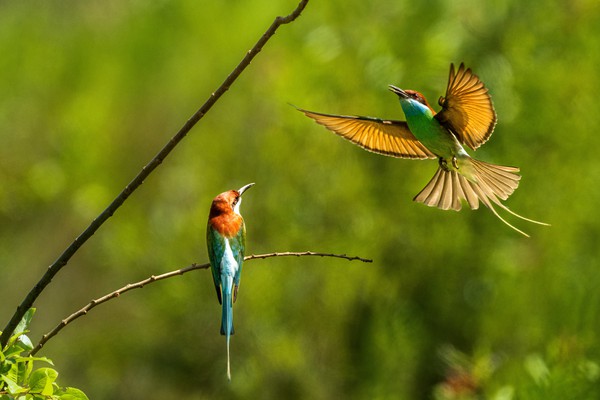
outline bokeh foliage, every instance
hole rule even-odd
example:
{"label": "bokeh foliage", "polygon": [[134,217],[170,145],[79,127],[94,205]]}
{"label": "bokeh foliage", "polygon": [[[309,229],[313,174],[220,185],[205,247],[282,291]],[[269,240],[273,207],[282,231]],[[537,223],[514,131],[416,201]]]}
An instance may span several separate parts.
{"label": "bokeh foliage", "polygon": [[[599,164],[594,153],[600,146],[600,119],[595,100],[600,89],[600,5],[596,0],[552,1],[323,1],[312,0],[298,21],[281,29],[239,80],[166,161],[86,245],[40,297],[30,337],[33,341],[92,298],[146,277],[207,259],[204,241],[205,223],[211,198],[225,190],[256,181],[241,207],[248,226],[248,253],[307,250],[355,254],[375,259],[374,265],[311,258],[258,260],[246,266],[235,311],[236,333],[232,340],[232,383],[225,382],[225,340],[218,334],[220,314],[209,273],[202,271],[152,285],[101,306],[60,333],[40,354],[51,357],[64,380],[94,398],[197,399],[212,398],[404,398],[587,399],[600,397],[600,279]],[[296,0],[218,1],[38,1],[0,2],[0,258],[2,282],[0,321],[7,321],[17,304],[55,258],[116,195],[221,82],[273,19],[294,9]],[[393,159],[368,153],[330,134],[294,110],[288,103],[323,112],[402,118],[401,109],[387,84],[420,90],[434,103],[445,88],[449,63],[462,61],[474,69],[490,89],[500,120],[493,137],[476,155],[483,160],[522,167],[521,186],[506,204],[521,214],[552,223],[550,229],[516,222],[533,236],[526,240],[499,222],[488,210],[449,212],[431,209],[410,201],[435,172],[436,163]]]}

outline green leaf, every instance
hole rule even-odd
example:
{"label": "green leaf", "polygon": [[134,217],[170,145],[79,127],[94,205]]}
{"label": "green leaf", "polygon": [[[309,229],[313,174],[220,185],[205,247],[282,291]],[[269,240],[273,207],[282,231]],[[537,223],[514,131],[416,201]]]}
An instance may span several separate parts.
{"label": "green leaf", "polygon": [[53,386],[52,386],[58,375],[58,373],[56,370],[49,368],[41,368],[34,371],[31,375],[29,384],[31,393],[39,393],[43,395],[53,395]]}
{"label": "green leaf", "polygon": [[0,365],[0,375],[6,374],[12,367],[13,363],[13,360],[5,360],[7,361],[2,361],[2,363]]}
{"label": "green leaf", "polygon": [[7,359],[9,359],[13,358],[23,352],[24,350],[21,343],[20,342],[16,342],[5,349],[4,354]]}
{"label": "green leaf", "polygon": [[29,375],[27,372],[28,368],[28,363],[20,362],[16,364],[16,375],[14,379],[18,384],[22,385],[27,386],[28,379]]}
{"label": "green leaf", "polygon": [[22,384],[19,380],[19,363],[11,362],[10,364],[10,368],[4,375],[3,373],[3,377],[5,377],[16,384]]}
{"label": "green leaf", "polygon": [[17,337],[21,335],[27,331],[31,322],[32,319],[35,312],[35,308],[30,308],[24,315],[23,317],[15,329],[13,333],[13,337],[17,336]]}
{"label": "green leaf", "polygon": [[13,359],[17,362],[22,362],[39,361],[49,363],[50,365],[54,365],[50,358],[44,357],[38,357],[28,356],[26,357],[16,357]]}
{"label": "green leaf", "polygon": [[69,387],[68,387],[64,389],[59,393],[58,394],[58,398],[62,400],[89,400],[87,396],[80,390],[75,388]]}
{"label": "green leaf", "polygon": [[28,382],[31,380],[29,379],[33,369],[33,360],[30,361],[25,363],[26,367],[23,376],[23,382]]}
{"label": "green leaf", "polygon": [[16,383],[16,382],[5,375],[1,375],[0,379],[5,382],[8,390],[9,394],[16,394],[22,392],[24,389]]}
{"label": "green leaf", "polygon": [[33,344],[30,339],[27,335],[25,335],[23,334],[19,336],[17,340],[17,343],[20,343],[24,350],[28,350],[28,351],[33,349]]}

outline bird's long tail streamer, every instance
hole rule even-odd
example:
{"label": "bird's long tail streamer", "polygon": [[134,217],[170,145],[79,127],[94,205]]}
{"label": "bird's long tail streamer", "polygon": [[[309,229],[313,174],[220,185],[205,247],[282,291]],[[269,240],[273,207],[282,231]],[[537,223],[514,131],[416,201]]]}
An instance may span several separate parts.
{"label": "bird's long tail streamer", "polygon": [[231,381],[230,358],[230,336],[234,334],[232,304],[232,296],[233,278],[228,276],[222,276],[223,288],[222,315],[221,334],[226,336],[227,358],[227,377],[229,381]]}
{"label": "bird's long tail streamer", "polygon": [[468,172],[469,178],[455,170],[451,170],[441,165],[434,176],[421,192],[415,196],[414,200],[425,204],[431,207],[436,207],[446,210],[450,209],[458,211],[462,208],[461,200],[465,200],[469,205],[471,209],[478,209],[480,200],[499,219],[508,226],[523,235],[529,237],[526,233],[512,225],[498,214],[493,205],[497,205],[511,214],[528,222],[544,225],[548,224],[530,219],[517,214],[504,205],[500,200],[506,200],[518,186],[520,178],[518,168],[491,164],[470,158],[460,159],[459,171],[463,169]]}
{"label": "bird's long tail streamer", "polygon": [[231,381],[230,359],[230,335],[227,335],[226,341],[227,343],[227,375],[228,381]]}

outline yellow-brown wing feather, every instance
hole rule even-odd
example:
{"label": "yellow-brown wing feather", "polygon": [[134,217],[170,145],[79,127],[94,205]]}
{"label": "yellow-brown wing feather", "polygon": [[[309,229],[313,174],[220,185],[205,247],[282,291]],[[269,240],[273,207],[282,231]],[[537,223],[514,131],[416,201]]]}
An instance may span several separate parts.
{"label": "yellow-brown wing feather", "polygon": [[448,85],[445,98],[440,98],[439,103],[443,108],[436,116],[439,122],[453,132],[462,143],[468,145],[471,149],[475,150],[489,139],[494,129],[497,119],[491,98],[486,87],[470,69],[466,69],[462,62],[455,73],[454,64],[451,64]]}
{"label": "yellow-brown wing feather", "polygon": [[299,109],[297,109],[331,131],[369,151],[393,157],[419,159],[436,158],[410,131],[405,121],[384,120],[370,117],[335,115],[320,113]]}

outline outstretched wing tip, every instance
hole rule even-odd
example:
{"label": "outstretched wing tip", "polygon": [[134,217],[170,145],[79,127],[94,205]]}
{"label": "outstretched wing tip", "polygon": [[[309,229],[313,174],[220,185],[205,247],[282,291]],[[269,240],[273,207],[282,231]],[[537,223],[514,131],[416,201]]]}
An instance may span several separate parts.
{"label": "outstretched wing tip", "polygon": [[294,104],[288,102],[288,104],[296,109],[296,110],[305,114],[308,113],[312,113],[311,111],[297,106]]}

